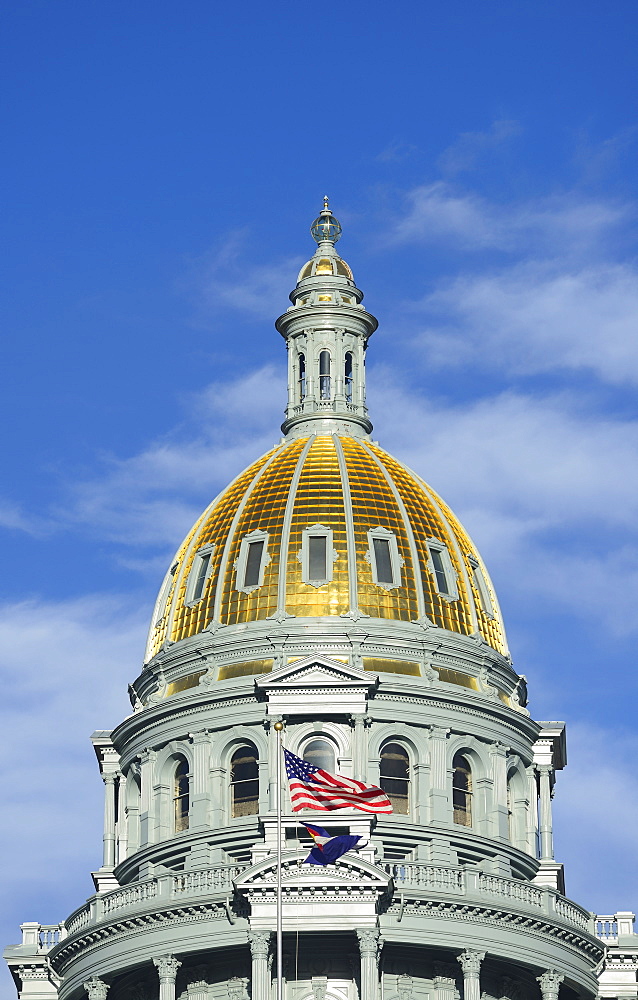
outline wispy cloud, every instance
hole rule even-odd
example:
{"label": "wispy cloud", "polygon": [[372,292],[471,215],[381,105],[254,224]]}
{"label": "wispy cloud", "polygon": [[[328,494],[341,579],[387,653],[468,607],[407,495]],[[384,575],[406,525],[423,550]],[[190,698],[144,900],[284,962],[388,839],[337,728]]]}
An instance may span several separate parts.
{"label": "wispy cloud", "polygon": [[452,175],[471,170],[481,161],[487,157],[492,156],[511,139],[521,134],[522,130],[519,121],[502,119],[493,122],[489,129],[485,131],[473,131],[461,133],[455,142],[448,147],[439,157],[438,164],[443,173]]}

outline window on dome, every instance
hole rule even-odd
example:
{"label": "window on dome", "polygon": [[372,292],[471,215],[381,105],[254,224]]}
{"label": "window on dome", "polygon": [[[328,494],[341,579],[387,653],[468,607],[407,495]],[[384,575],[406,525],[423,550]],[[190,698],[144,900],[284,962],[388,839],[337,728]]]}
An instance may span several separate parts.
{"label": "window on dome", "polygon": [[255,530],[242,539],[239,556],[236,562],[236,588],[243,592],[250,592],[263,584],[264,570],[270,561],[267,551],[268,533],[260,530]]}
{"label": "window on dome", "polygon": [[309,763],[331,773],[336,773],[336,760],[334,748],[330,742],[325,739],[312,739],[303,747],[303,759]]}
{"label": "window on dome", "polygon": [[380,786],[389,798],[395,813],[402,815],[409,815],[410,763],[408,753],[403,746],[395,742],[388,742],[382,747],[380,761]]}
{"label": "window on dome", "polygon": [[427,543],[430,555],[429,570],[434,578],[438,594],[448,600],[457,600],[459,596],[456,581],[456,574],[447,548],[444,543],[436,539],[428,539]]}
{"label": "window on dome", "polygon": [[320,524],[316,524],[304,529],[302,536],[302,547],[298,554],[298,558],[302,565],[302,581],[311,586],[320,587],[330,582],[333,576],[332,568],[335,556],[332,545],[333,537],[332,529]]}
{"label": "window on dome", "polygon": [[186,590],[185,602],[187,605],[197,603],[202,597],[212,570],[212,557],[214,549],[214,545],[209,545],[200,549],[195,555],[188,579]]}
{"label": "window on dome", "polygon": [[479,596],[481,606],[483,611],[489,616],[494,617],[494,610],[486,580],[481,567],[477,559],[469,555],[468,560],[472,568],[474,583]]}
{"label": "window on dome", "polygon": [[174,832],[179,833],[188,829],[189,825],[190,797],[190,784],[189,765],[185,758],[180,758],[174,770],[173,789],[173,802]]}
{"label": "window on dome", "polygon": [[453,780],[452,787],[453,809],[453,820],[455,824],[471,827],[472,823],[472,775],[470,765],[466,757],[457,752],[453,759]]}
{"label": "window on dome", "polygon": [[318,262],[316,267],[315,274],[333,274],[333,269],[331,260],[326,258],[321,258]]}
{"label": "window on dome", "polygon": [[320,400],[331,400],[331,357],[329,351],[324,350],[320,352],[319,361],[319,374]]}
{"label": "window on dome", "polygon": [[299,355],[298,364],[298,398],[299,402],[303,402],[306,396],[306,367],[305,356],[303,353]]}
{"label": "window on dome", "polygon": [[353,394],[353,356],[352,352],[346,352],[344,362],[344,374],[345,394],[347,402],[352,402]]}
{"label": "window on dome", "polygon": [[368,532],[369,548],[365,558],[370,562],[374,583],[386,589],[392,589],[401,586],[401,569],[403,560],[399,553],[396,538],[393,533],[382,527],[376,527]]}
{"label": "window on dome", "polygon": [[256,815],[259,811],[259,791],[258,752],[253,743],[247,743],[234,752],[231,758],[230,770],[231,812],[233,817]]}
{"label": "window on dome", "polygon": [[310,276],[312,272],[312,260],[303,269],[298,280],[302,280]]}

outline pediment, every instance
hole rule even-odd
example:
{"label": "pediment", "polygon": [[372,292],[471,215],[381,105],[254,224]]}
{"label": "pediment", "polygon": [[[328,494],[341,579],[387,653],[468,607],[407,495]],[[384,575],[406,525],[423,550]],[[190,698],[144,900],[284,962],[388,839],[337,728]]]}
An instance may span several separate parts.
{"label": "pediment", "polygon": [[321,655],[312,655],[295,661],[255,680],[257,687],[267,691],[288,690],[292,688],[337,688],[342,687],[371,688],[377,685],[378,675]]}
{"label": "pediment", "polygon": [[[353,853],[345,855],[334,864],[324,867],[302,863],[309,852],[305,851],[286,852],[282,854],[282,887],[308,888],[320,886],[329,887],[362,887],[373,888],[378,892],[392,892],[392,875],[370,862],[364,860]],[[277,862],[275,856],[269,856],[243,872],[234,882],[235,888],[240,891],[275,888],[277,880]]]}

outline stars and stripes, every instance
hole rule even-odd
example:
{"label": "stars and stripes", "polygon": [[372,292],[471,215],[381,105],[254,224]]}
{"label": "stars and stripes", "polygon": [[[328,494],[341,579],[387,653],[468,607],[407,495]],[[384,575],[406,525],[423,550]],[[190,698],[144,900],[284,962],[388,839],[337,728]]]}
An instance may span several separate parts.
{"label": "stars and stripes", "polygon": [[327,811],[341,809],[355,809],[372,813],[392,813],[392,804],[381,788],[339,775],[334,775],[306,761],[284,748],[283,750],[292,806],[294,812],[304,809],[311,809]]}

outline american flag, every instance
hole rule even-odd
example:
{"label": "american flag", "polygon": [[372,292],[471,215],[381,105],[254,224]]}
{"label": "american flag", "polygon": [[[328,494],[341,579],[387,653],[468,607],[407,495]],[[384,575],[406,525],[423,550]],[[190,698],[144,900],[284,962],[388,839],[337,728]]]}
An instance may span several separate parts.
{"label": "american flag", "polygon": [[373,813],[392,813],[392,804],[381,788],[339,775],[334,775],[300,758],[290,751],[283,749],[293,811],[299,811],[306,808],[310,809],[328,811],[340,809],[355,809]]}

